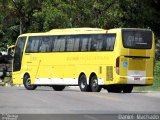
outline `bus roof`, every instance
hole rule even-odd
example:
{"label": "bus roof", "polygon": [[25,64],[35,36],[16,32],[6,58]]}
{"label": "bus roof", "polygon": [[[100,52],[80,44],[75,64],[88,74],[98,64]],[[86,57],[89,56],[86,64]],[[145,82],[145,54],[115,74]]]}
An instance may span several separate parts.
{"label": "bus roof", "polygon": [[35,33],[30,33],[22,34],[18,37],[27,36],[39,36],[54,35],[71,35],[86,34],[100,34],[111,33],[123,30],[149,30],[151,29],[136,28],[115,28],[107,30],[98,28],[93,28],[86,27],[82,28],[71,28],[57,29],[53,29],[47,32]]}
{"label": "bus roof", "polygon": [[39,36],[42,35],[40,36],[51,35],[69,35],[84,34],[93,34],[100,33],[104,34],[107,33],[107,30],[98,28],[68,28],[64,29],[53,29],[47,32],[37,33],[31,33],[21,34],[20,37],[25,36]]}
{"label": "bus roof", "polygon": [[104,29],[96,28],[89,28],[85,27],[87,28],[73,28],[59,29],[53,29],[48,32],[77,32],[90,31],[88,32],[93,31],[91,32],[96,31],[104,31]]}

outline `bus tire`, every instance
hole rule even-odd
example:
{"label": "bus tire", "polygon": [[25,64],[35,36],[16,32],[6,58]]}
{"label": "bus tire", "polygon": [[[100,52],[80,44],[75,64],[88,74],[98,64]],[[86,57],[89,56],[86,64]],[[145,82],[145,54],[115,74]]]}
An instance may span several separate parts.
{"label": "bus tire", "polygon": [[61,91],[65,89],[65,85],[53,85],[52,88],[56,91]]}
{"label": "bus tire", "polygon": [[34,90],[38,87],[35,85],[31,85],[31,80],[29,75],[25,75],[23,79],[23,83],[25,88],[28,90]]}
{"label": "bus tire", "polygon": [[131,93],[133,89],[133,85],[124,85],[123,88],[123,92],[126,93]]}
{"label": "bus tire", "polygon": [[91,88],[91,91],[94,92],[100,92],[101,90],[101,86],[98,85],[98,80],[96,75],[92,76],[90,84]]}
{"label": "bus tire", "polygon": [[90,86],[88,85],[87,84],[87,80],[85,75],[83,74],[82,74],[79,79],[79,84],[78,82],[79,87],[82,92],[90,92],[91,90]]}

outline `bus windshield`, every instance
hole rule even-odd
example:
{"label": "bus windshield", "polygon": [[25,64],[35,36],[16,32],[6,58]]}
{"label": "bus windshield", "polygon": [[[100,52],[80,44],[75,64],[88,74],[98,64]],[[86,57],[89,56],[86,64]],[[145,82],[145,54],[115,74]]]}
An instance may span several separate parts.
{"label": "bus windshield", "polygon": [[125,48],[138,49],[151,49],[152,45],[152,32],[150,30],[146,30],[130,29],[123,29],[122,32],[123,45]]}

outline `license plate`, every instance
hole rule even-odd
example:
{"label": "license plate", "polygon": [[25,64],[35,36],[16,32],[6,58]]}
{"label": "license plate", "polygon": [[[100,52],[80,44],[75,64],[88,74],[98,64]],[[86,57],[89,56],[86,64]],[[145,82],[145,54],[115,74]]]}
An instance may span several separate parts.
{"label": "license plate", "polygon": [[141,79],[139,77],[135,77],[134,80],[139,81]]}

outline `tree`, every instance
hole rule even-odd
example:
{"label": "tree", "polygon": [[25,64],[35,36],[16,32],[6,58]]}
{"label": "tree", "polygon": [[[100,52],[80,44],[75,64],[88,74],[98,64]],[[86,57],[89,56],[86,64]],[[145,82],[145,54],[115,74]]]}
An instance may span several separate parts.
{"label": "tree", "polygon": [[1,37],[0,44],[0,50],[4,50],[6,49],[6,45],[9,44],[10,44],[14,41],[11,40],[14,38],[16,39],[17,35],[16,37],[15,35],[17,31],[17,25],[15,25],[16,21],[17,21],[16,17],[13,16],[17,16],[15,8],[13,6],[12,2],[9,0],[1,0],[0,3],[0,39]]}
{"label": "tree", "polygon": [[34,11],[34,10],[38,10],[41,9],[41,0],[33,0],[35,1],[29,0],[1,0],[0,3],[0,34],[1,40],[0,45],[3,50],[4,43],[5,44],[10,44],[14,42],[15,43],[17,36],[20,34],[27,32],[30,25],[32,19],[32,15]]}
{"label": "tree", "polygon": [[160,4],[159,0],[106,0],[65,0],[45,0],[47,1],[39,0],[0,0],[0,40],[1,38],[0,44],[4,43],[9,44],[14,43],[18,35],[22,33],[31,32],[39,32],[48,31],[55,28],[83,27],[95,27],[108,29],[113,28],[124,27],[128,27],[149,28],[153,30],[156,36],[156,40],[157,44],[159,44],[158,40],[160,36]]}

